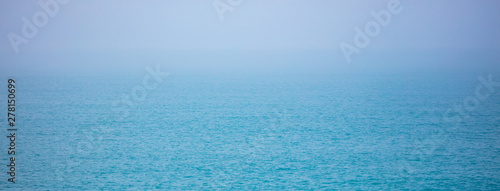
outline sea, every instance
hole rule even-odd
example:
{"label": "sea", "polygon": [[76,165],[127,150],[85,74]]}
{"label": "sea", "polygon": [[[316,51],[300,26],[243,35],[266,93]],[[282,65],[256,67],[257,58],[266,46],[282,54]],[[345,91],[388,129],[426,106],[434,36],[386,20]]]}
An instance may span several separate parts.
{"label": "sea", "polygon": [[[144,82],[145,75],[62,76],[16,76],[16,170],[15,183],[9,182],[7,149],[9,145],[6,128],[2,129],[0,190],[500,190],[500,86],[483,87],[481,79],[500,81],[500,75],[485,73],[452,74],[407,73],[403,74],[302,75],[234,74],[211,75],[172,74],[159,79],[149,78]],[[0,119],[7,128],[7,87],[0,104],[5,110]]]}

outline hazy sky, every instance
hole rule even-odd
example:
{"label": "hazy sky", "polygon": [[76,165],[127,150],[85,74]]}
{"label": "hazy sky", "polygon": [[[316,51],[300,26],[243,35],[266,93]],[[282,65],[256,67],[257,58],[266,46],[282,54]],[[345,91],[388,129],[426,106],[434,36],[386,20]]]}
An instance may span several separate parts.
{"label": "hazy sky", "polygon": [[353,45],[356,26],[363,30],[366,24],[376,19],[369,12],[386,10],[391,0],[369,1],[327,1],[281,0],[269,1],[241,0],[241,4],[232,7],[227,0],[218,0],[221,4],[230,6],[232,10],[225,12],[223,21],[218,15],[212,0],[129,1],[107,0],[73,0],[63,5],[59,3],[59,9],[53,17],[49,17],[47,24],[38,28],[38,32],[24,44],[20,44],[16,54],[9,39],[9,34],[13,33],[22,37],[23,17],[33,23],[33,16],[43,10],[37,1],[31,0],[2,1],[0,8],[0,48],[2,60],[1,75],[40,74],[66,74],[105,73],[118,71],[123,73],[143,69],[145,65],[162,64],[172,72],[218,70],[289,71],[320,70],[332,71],[339,70],[366,70],[377,68],[421,69],[478,67],[499,69],[500,51],[500,1],[444,0],[400,1],[401,13],[392,15],[390,23],[381,29],[379,33],[370,39],[369,45],[361,49],[361,53],[352,55],[352,62],[348,63],[339,46],[341,41]]}

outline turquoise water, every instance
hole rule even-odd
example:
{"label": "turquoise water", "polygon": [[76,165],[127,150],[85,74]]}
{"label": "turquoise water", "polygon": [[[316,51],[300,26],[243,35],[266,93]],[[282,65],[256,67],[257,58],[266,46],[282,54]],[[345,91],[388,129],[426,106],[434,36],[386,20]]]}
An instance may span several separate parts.
{"label": "turquoise water", "polygon": [[[500,189],[500,117],[500,87],[471,112],[468,118],[459,123],[450,123],[443,120],[443,114],[469,96],[474,96],[478,74],[464,75],[408,75],[347,75],[337,76],[315,75],[245,75],[169,75],[158,87],[147,91],[143,100],[131,100],[131,106],[122,104],[117,106],[115,102],[130,94],[131,90],[142,83],[142,76],[122,77],[105,76],[97,77],[18,77],[18,148],[16,185],[0,180],[0,187],[21,190],[166,190],[325,190],[329,189],[352,190],[437,189],[450,190]],[[7,154],[2,154],[2,161],[7,161]],[[125,110],[129,112],[129,116],[122,115]],[[2,145],[8,145],[4,137]]]}

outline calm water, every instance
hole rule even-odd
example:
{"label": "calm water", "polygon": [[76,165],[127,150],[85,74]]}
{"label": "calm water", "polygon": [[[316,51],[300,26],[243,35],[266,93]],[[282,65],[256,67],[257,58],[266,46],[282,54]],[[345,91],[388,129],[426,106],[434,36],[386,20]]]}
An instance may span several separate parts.
{"label": "calm water", "polygon": [[[156,89],[148,90],[143,100],[131,100],[132,106],[114,105],[114,100],[121,100],[123,95],[130,95],[131,90],[142,83],[142,76],[120,77],[18,77],[18,145],[16,185],[7,184],[7,175],[3,173],[0,187],[22,190],[74,190],[78,189],[103,190],[162,190],[166,189],[209,190],[215,189],[228,190],[254,189],[263,190],[344,189],[348,190],[409,189],[480,189],[499,190],[500,182],[500,87],[487,99],[481,102],[474,112],[468,112],[469,118],[458,124],[445,122],[442,117],[445,111],[460,103],[468,96],[474,96],[478,74],[466,75],[419,75],[298,76],[294,75],[272,76],[260,75],[248,76],[228,75],[214,76],[169,75]],[[126,108],[130,115],[124,118],[121,108]],[[7,154],[2,154],[2,161],[7,161]],[[4,137],[1,142],[6,148],[7,142]],[[8,170],[3,164],[2,171]]]}

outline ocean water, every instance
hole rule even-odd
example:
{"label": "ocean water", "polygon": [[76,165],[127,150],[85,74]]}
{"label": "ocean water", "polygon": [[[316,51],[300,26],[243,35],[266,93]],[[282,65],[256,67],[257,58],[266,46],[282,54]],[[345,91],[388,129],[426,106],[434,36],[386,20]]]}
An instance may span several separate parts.
{"label": "ocean water", "polygon": [[[487,74],[440,75],[434,74],[372,75],[169,75],[157,87],[132,97],[131,91],[142,84],[142,76],[78,76],[17,77],[18,115],[16,185],[6,182],[7,176],[4,172],[0,187],[18,190],[276,190],[500,190],[500,182],[500,87],[470,111],[467,118],[458,123],[447,122],[442,118],[447,110],[461,104],[469,96],[475,96],[479,75],[487,78]],[[127,103],[115,102],[131,95]],[[6,149],[7,139],[3,138],[1,143]],[[7,161],[7,154],[2,154],[2,161]]]}

